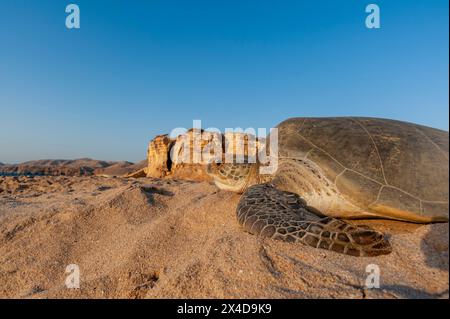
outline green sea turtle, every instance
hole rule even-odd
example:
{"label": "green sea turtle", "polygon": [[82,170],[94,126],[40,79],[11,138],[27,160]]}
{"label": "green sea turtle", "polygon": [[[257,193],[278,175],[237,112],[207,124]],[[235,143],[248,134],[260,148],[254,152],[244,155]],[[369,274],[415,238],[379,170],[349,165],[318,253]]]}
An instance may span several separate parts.
{"label": "green sea turtle", "polygon": [[346,223],[343,219],[385,218],[417,223],[448,222],[449,160],[449,139],[448,132],[415,124],[386,119],[339,117],[335,118],[294,118],[286,120],[277,126],[279,142],[278,168],[275,174],[270,176],[259,174],[259,164],[210,163],[207,171],[220,189],[243,193],[237,208],[238,221],[249,233],[292,242],[297,242],[354,256],[373,256],[391,253],[392,248],[384,235],[366,226],[357,226]]}

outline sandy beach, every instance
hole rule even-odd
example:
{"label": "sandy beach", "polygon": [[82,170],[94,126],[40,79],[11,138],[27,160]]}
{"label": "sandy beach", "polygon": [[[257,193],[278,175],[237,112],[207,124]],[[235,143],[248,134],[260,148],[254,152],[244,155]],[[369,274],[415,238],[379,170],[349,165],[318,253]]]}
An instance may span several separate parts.
{"label": "sandy beach", "polygon": [[[219,190],[211,182],[194,182],[174,179],[81,177],[0,177],[0,298],[361,298],[448,298],[449,273],[448,268],[448,223],[421,225],[387,221],[352,221],[356,224],[365,224],[388,234],[394,250],[390,255],[369,258],[358,258],[305,246],[256,237],[243,231],[236,220],[235,211],[240,195]],[[66,266],[76,264],[80,271],[80,289],[66,288]],[[366,266],[376,264],[380,270],[380,288],[368,289],[365,284],[368,274]]]}

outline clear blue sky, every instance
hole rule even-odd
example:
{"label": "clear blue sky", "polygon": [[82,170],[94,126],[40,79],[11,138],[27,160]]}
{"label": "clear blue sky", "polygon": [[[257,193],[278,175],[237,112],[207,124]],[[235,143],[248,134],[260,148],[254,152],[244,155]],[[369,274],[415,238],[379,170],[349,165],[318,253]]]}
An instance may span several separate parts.
{"label": "clear blue sky", "polygon": [[[33,159],[90,157],[99,159],[136,161],[145,158],[147,143],[154,135],[171,131],[174,127],[192,127],[192,119],[201,119],[204,127],[272,127],[284,119],[293,116],[334,116],[353,115],[383,117],[405,120],[448,130],[449,66],[448,1],[440,0],[371,0],[301,1],[227,0],[191,1],[151,0],[146,1],[128,0],[1,0],[0,5],[0,162],[16,162]],[[68,30],[65,26],[65,6],[70,3],[79,4],[81,11],[81,30]],[[365,5],[375,3],[381,7],[381,30],[365,29]]]}

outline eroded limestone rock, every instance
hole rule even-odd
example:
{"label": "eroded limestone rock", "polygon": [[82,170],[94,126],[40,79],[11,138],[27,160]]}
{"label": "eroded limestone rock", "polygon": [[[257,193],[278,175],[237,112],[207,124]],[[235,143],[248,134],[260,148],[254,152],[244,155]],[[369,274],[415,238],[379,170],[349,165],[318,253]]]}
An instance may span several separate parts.
{"label": "eroded limestone rock", "polygon": [[167,135],[160,135],[156,137],[149,143],[148,152],[148,166],[146,172],[147,177],[160,178],[169,178],[195,180],[202,181],[212,181],[211,177],[206,174],[206,166],[209,162],[230,160],[233,156],[242,158],[256,154],[265,141],[264,139],[259,140],[255,137],[244,133],[234,133],[230,132],[223,134],[201,130],[192,129],[181,135],[173,139]]}

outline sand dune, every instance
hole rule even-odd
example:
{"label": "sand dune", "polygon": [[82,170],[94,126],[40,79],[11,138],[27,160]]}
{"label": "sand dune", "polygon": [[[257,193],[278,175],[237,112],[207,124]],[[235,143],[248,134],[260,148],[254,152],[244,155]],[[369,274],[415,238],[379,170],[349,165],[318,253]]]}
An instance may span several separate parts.
{"label": "sand dune", "polygon": [[[86,177],[2,177],[0,181],[0,297],[35,298],[169,298],[339,298],[431,298],[448,297],[448,224],[417,225],[394,222],[370,222],[371,226],[390,234],[394,252],[390,255],[373,258],[356,258],[300,245],[259,238],[244,232],[237,223],[234,211],[240,195],[217,190],[211,183],[169,180]],[[367,264],[377,264],[381,271],[381,289],[365,289]],[[67,289],[65,267],[70,264],[78,264],[81,274],[81,289]]]}

